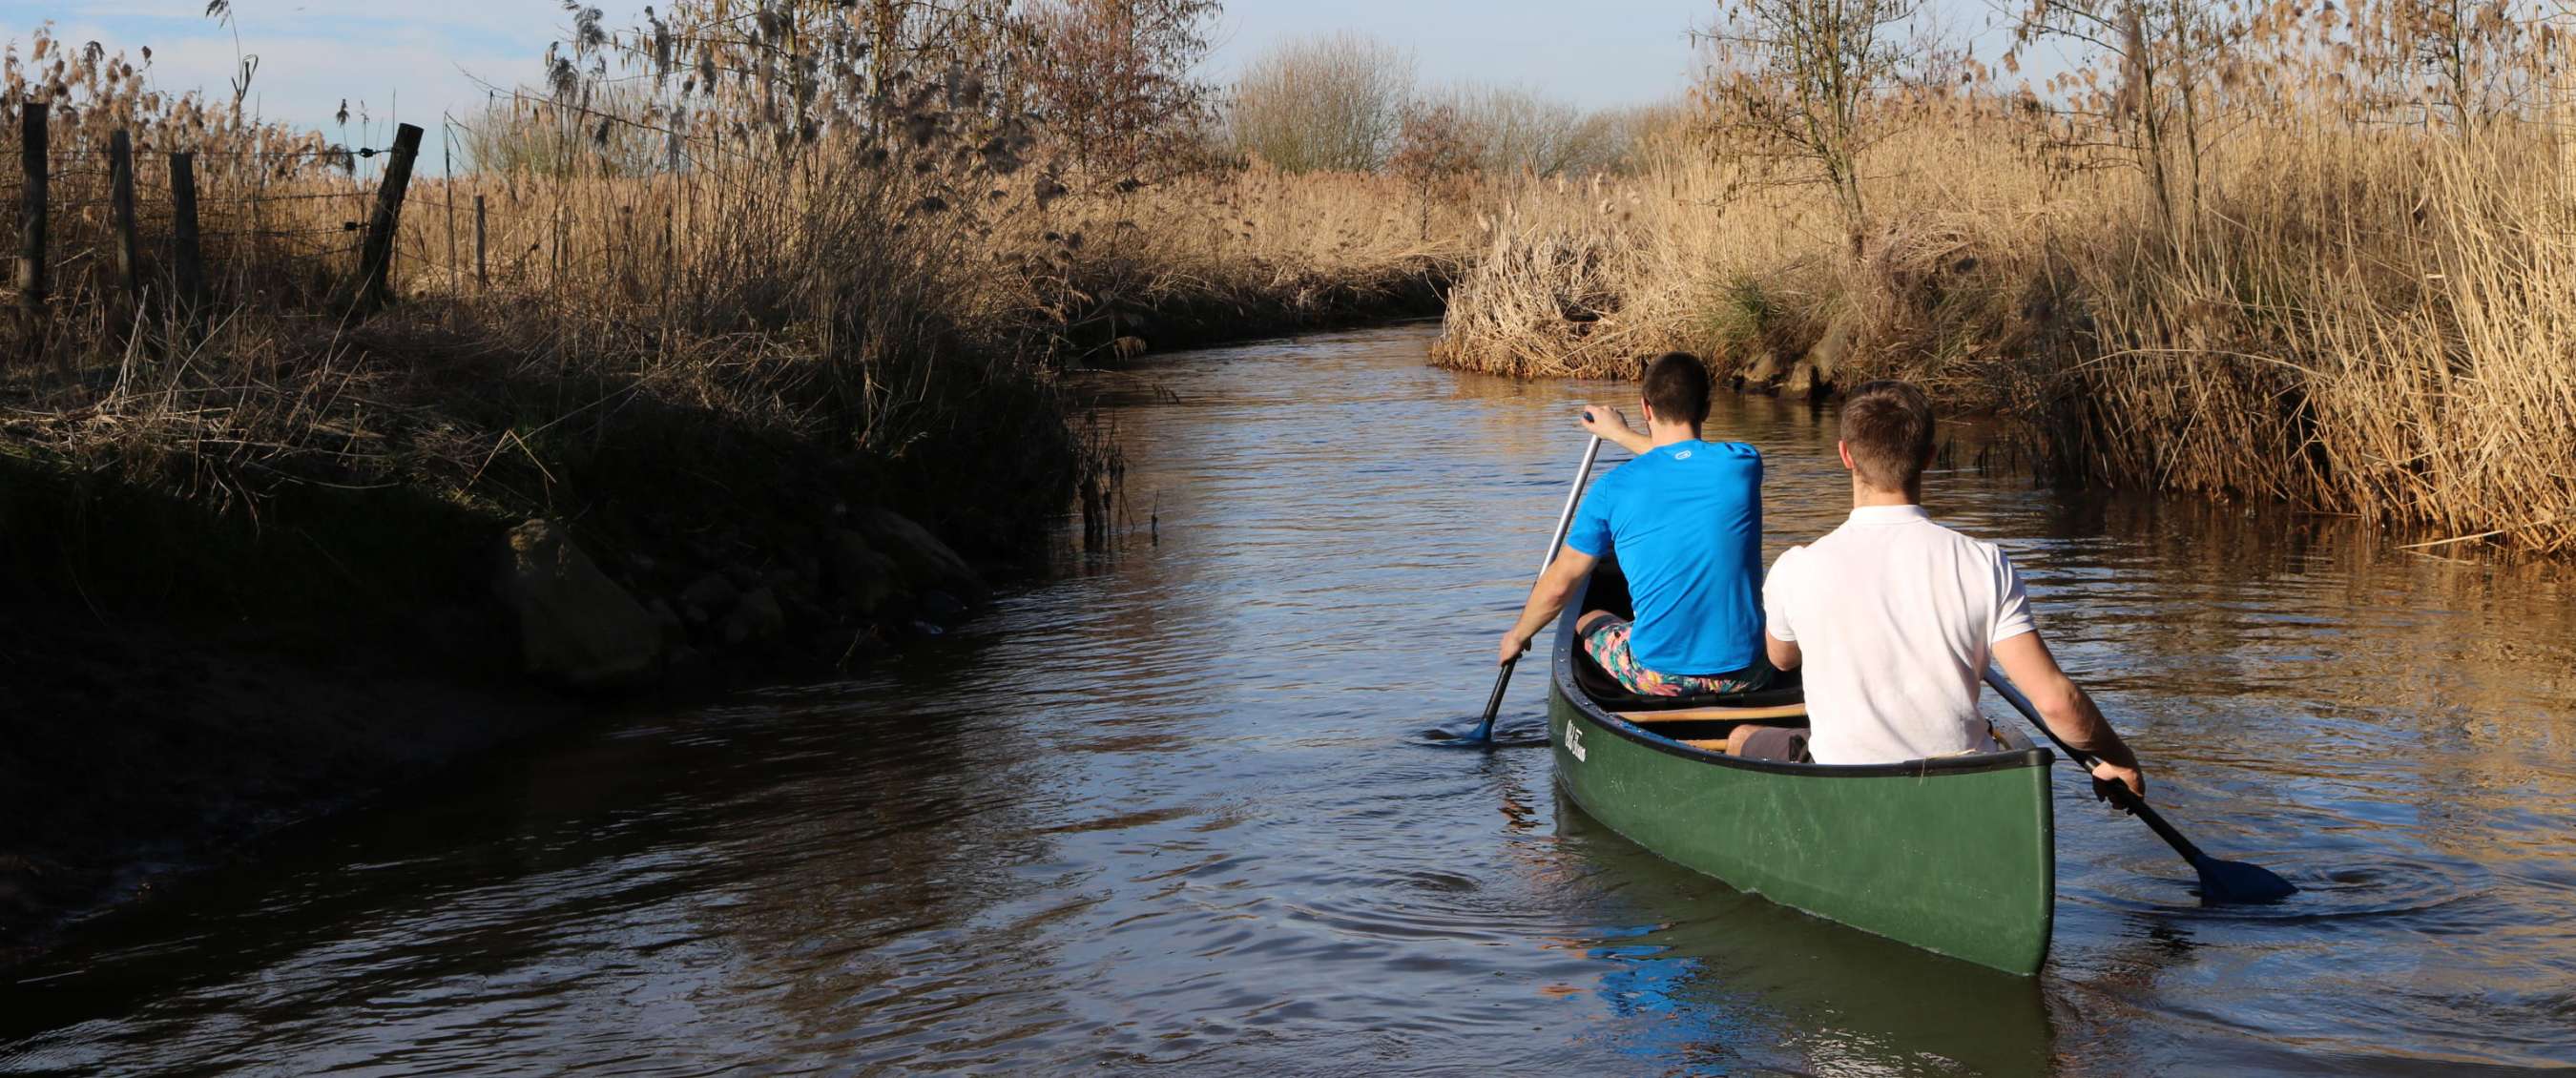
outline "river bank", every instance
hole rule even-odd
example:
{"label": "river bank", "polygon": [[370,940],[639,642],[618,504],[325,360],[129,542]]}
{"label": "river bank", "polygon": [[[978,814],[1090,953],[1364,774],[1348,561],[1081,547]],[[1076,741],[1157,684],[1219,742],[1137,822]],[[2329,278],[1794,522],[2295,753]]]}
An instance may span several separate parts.
{"label": "river bank", "polygon": [[1463,369],[1525,377],[1632,376],[1636,356],[1677,348],[1707,356],[1719,375],[1754,391],[1818,397],[1878,376],[1914,379],[1951,411],[1998,414],[2055,477],[2077,485],[2176,490],[2224,501],[2273,502],[2363,517],[2426,544],[2480,543],[2545,554],[2576,549],[2576,394],[2576,309],[2556,283],[2576,277],[2563,236],[2576,209],[2560,189],[2568,143],[2558,128],[2503,119],[2473,129],[2396,125],[2263,112],[2187,161],[2192,188],[2164,203],[2144,166],[2114,155],[2079,167],[2020,118],[1974,96],[1933,106],[1872,144],[1860,168],[1870,216],[1849,224],[1824,186],[1801,182],[1800,162],[1683,139],[1665,146],[1634,176],[1515,192],[1454,297],[1437,361]]}
{"label": "river bank", "polygon": [[[1071,516],[1113,508],[1112,435],[1067,424],[1055,389],[1028,381],[979,390],[986,423],[1019,432],[1005,442],[960,429],[894,459],[852,452],[631,388],[582,387],[613,405],[573,411],[508,446],[464,475],[411,452],[469,421],[461,400],[375,384],[370,391],[409,397],[416,411],[349,424],[349,442],[387,448],[388,467],[317,474],[259,489],[243,506],[188,495],[168,478],[222,473],[223,463],[147,441],[65,455],[51,424],[17,422],[0,479],[0,586],[23,598],[0,633],[0,706],[15,735],[0,750],[0,953],[0,967],[38,955],[69,921],[152,896],[167,880],[244,854],[277,828],[406,791],[463,761],[639,697],[686,700],[748,685],[873,665],[970,620],[994,592],[1040,575]],[[1442,278],[1434,269],[1283,291],[1193,296],[1151,316],[1162,340],[1207,343],[1436,311]],[[450,310],[392,313],[364,330],[368,346],[407,350],[454,337]],[[1017,394],[1019,417],[996,416]]]}
{"label": "river bank", "polygon": [[[1425,724],[1475,714],[1491,684],[1491,639],[1525,591],[1584,440],[1572,416],[1615,384],[1510,380],[1425,366],[1432,327],[1405,325],[1141,360],[1091,401],[1121,432],[1134,519],[969,621],[889,662],[693,706],[649,699],[465,761],[370,807],[290,830],[250,864],[197,877],[0,978],[0,1072],[474,1068],[501,1057],[533,1069],[838,1070],[1015,1072],[1438,1073],[2513,1073],[2576,1063],[2564,1026],[2576,964],[2568,832],[2576,822],[2576,576],[2565,563],[2407,553],[2351,519],[2169,496],[2037,488],[2018,470],[1975,468],[1987,425],[1954,423],[1961,463],[1929,478],[1932,511],[2011,552],[2053,649],[2148,760],[2157,805],[2206,847],[2283,872],[2304,890],[2284,907],[2204,909],[2172,851],[2062,768],[2054,780],[2058,895],[2052,962],[2035,979],[2005,978],[1794,913],[1656,858],[1558,797],[1548,751],[1461,752],[1412,744]],[[1765,451],[1765,561],[1838,525],[1849,510],[1829,405],[1721,394],[1711,421]],[[1547,679],[1516,676],[1503,706],[1507,738],[1540,724]]]}
{"label": "river bank", "polygon": [[[957,622],[998,578],[1028,563],[1083,468],[1067,431],[1037,463],[997,469],[998,453],[878,459],[633,393],[583,427],[512,439],[509,428],[473,437],[515,447],[522,460],[471,463],[423,445],[471,429],[475,400],[380,382],[368,387],[407,406],[342,425],[348,444],[374,447],[282,480],[202,447],[164,438],[71,445],[40,424],[14,423],[0,482],[0,580],[14,601],[0,644],[0,708],[11,724],[0,762],[0,962],[40,948],[64,919],[149,894],[158,876],[223,861],[282,824],[338,810],[614,701],[644,695],[694,696],[767,678],[864,662]],[[1010,498],[934,500],[920,493],[964,482],[1014,491]],[[978,559],[972,562],[894,504],[937,521]],[[1064,430],[1043,399],[1031,399],[1037,418]],[[403,342],[402,317],[372,331]],[[326,412],[296,434],[335,426]]]}
{"label": "river bank", "polygon": [[[66,47],[43,28],[2,67],[43,94],[0,102],[0,131],[18,132],[53,251],[0,337],[0,577],[18,621],[0,642],[14,736],[0,748],[0,951],[22,951],[62,916],[132,895],[137,864],[203,864],[283,821],[331,810],[611,700],[700,692],[855,667],[960,624],[995,587],[1033,574],[1071,513],[1096,530],[1117,504],[1117,434],[1067,393],[1067,373],[1171,348],[1434,310],[1456,268],[1464,210],[1426,205],[1393,176],[1286,178],[1257,166],[1189,154],[1137,177],[1106,141],[1064,134],[1029,95],[986,92],[1027,78],[1033,51],[984,39],[965,57],[958,28],[927,9],[866,26],[814,13],[876,80],[834,81],[828,124],[775,98],[768,50],[711,19],[684,53],[762,77],[719,82],[710,70],[656,99],[612,87],[601,34],[565,43],[587,59],[475,121],[470,167],[432,170],[419,127],[368,148],[265,122],[233,102],[152,87],[149,54]],[[672,74],[668,52],[623,57],[658,78]],[[1121,128],[1157,146],[1162,122]]]}

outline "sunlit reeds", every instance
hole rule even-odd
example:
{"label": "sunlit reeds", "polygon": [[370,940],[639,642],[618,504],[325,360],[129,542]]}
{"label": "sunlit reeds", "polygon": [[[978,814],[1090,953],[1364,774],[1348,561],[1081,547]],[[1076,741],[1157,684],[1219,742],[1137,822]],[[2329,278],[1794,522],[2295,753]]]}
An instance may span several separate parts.
{"label": "sunlit reeds", "polygon": [[1454,292],[1440,362],[1522,375],[1632,376],[1638,357],[1675,346],[1700,351],[1748,385],[1802,391],[1886,374],[1922,379],[1960,410],[1992,409],[2020,419],[2048,464],[2066,477],[2271,499],[2412,526],[2423,543],[2481,540],[2549,552],[2576,548],[2576,255],[2576,138],[2550,49],[2536,50],[2528,66],[2471,87],[2390,103],[2406,86],[2275,61],[2226,110],[2224,132],[2173,166],[2169,200],[2137,165],[2137,143],[2094,157],[2067,149],[2084,130],[2007,96],[1972,93],[1920,102],[1860,159],[1870,225],[1851,254],[1837,200],[1785,163],[1720,152],[1685,133],[1670,133],[1635,176],[1528,189],[1499,210],[1475,266]]}
{"label": "sunlit reeds", "polygon": [[[581,25],[550,81],[427,139],[404,206],[390,277],[400,301],[389,311],[356,311],[343,298],[384,157],[247,120],[228,104],[155,96],[115,58],[64,56],[42,36],[22,79],[53,106],[58,279],[41,339],[12,342],[43,355],[8,372],[12,431],[23,452],[86,460],[186,492],[235,497],[294,482],[415,484],[511,506],[544,505],[559,477],[545,446],[596,428],[630,399],[697,411],[713,424],[845,447],[877,460],[933,460],[960,442],[1025,465],[1032,490],[1062,489],[1106,450],[1065,431],[1055,382],[1062,369],[1246,328],[1328,318],[1449,277],[1463,256],[1464,210],[1381,176],[1284,177],[1257,167],[1196,167],[1148,183],[1077,163],[1042,125],[1008,101],[1007,44],[923,11],[890,28],[850,22],[821,7],[743,39],[683,4],[639,42]],[[139,304],[112,287],[105,251],[103,138],[123,125],[140,144],[146,294]],[[213,302],[193,321],[169,303],[167,150],[196,153]],[[657,91],[593,77],[618,49],[665,80]],[[855,48],[876,33],[908,54]]]}

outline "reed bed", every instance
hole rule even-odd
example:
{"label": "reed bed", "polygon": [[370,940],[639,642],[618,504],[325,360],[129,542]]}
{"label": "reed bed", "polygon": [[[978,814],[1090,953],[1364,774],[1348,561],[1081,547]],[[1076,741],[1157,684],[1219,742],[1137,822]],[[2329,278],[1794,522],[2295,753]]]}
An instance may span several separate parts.
{"label": "reed bed", "polygon": [[1638,357],[1674,347],[1698,351],[1747,389],[1822,394],[1873,376],[1904,376],[1929,384],[1949,406],[2015,417],[2048,467],[2062,478],[2270,499],[2417,528],[2428,546],[2476,540],[2553,553],[2576,547],[2576,271],[2576,149],[2566,118],[2499,119],[2468,131],[2312,112],[2258,118],[2201,156],[2203,200],[2179,226],[2160,218],[2135,170],[2065,167],[2004,111],[1968,100],[1918,121],[1868,150],[1860,169],[1869,204],[1885,208],[1854,252],[1828,190],[1784,180],[1778,164],[1719,155],[1689,133],[1670,133],[1636,176],[1525,189],[1495,214],[1474,267],[1453,293],[1438,363],[1523,376],[1633,376]]}
{"label": "reed bed", "polygon": [[[1042,127],[992,102],[982,88],[1004,74],[977,68],[950,29],[894,26],[921,66],[875,73],[886,88],[825,123],[821,96],[787,109],[785,81],[708,78],[697,96],[614,97],[569,75],[455,131],[432,132],[418,157],[394,246],[390,310],[352,303],[359,245],[386,159],[382,151],[256,123],[227,103],[153,93],[124,56],[69,55],[41,33],[14,79],[52,104],[55,285],[42,323],[0,326],[11,363],[0,377],[0,431],[14,456],[71,474],[110,475],[224,511],[298,488],[412,489],[496,518],[577,510],[654,489],[666,447],[685,446],[716,488],[767,487],[792,470],[846,484],[834,497],[888,500],[968,538],[1012,545],[1114,462],[1115,446],[1087,430],[1061,387],[1065,370],[1205,340],[1427,307],[1465,258],[1469,211],[1387,176],[1285,176],[1257,166],[1192,167],[1146,182],[1071,160]],[[137,142],[143,297],[128,296],[115,280],[104,156],[108,132],[123,129]],[[175,150],[194,154],[209,278],[203,303],[174,303],[168,161]],[[7,140],[18,131],[13,103],[0,108]],[[729,475],[748,456],[771,471]]]}

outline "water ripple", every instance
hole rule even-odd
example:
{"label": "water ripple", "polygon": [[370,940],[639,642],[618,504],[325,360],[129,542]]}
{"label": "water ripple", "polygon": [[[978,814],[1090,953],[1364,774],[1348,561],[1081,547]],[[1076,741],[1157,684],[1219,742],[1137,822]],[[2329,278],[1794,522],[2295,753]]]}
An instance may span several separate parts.
{"label": "water ripple", "polygon": [[[1424,729],[1472,724],[1492,679],[1491,646],[1526,589],[1581,438],[1568,426],[1578,403],[1628,397],[1632,386],[1517,383],[1425,368],[1421,327],[1220,349],[1144,368],[1172,391],[1119,402],[1135,528],[945,639],[862,676],[625,720],[457,775],[384,809],[294,833],[252,863],[100,924],[0,994],[0,1072],[41,1074],[180,1070],[704,1073],[735,1070],[1278,1073],[2412,1073],[2576,1064],[2576,921],[2576,600],[2563,568],[2418,559],[2348,521],[2175,500],[2067,495],[1965,468],[1932,477],[1933,511],[2012,552],[2054,647],[2145,754],[2157,802],[2212,853],[2277,868],[2304,890],[2279,906],[2201,908],[2190,871],[2137,822],[2103,811],[2060,769],[2057,944],[2040,979],[2008,978],[1814,920],[1675,867],[1597,826],[1555,793],[1543,742],[1543,676],[1516,676],[1490,749],[1422,752]],[[1713,423],[1765,448],[1769,551],[1811,539],[1842,520],[1848,480],[1831,459],[1831,420],[1792,402],[1725,399]],[[1974,460],[1978,430],[1960,426],[1952,459]]]}

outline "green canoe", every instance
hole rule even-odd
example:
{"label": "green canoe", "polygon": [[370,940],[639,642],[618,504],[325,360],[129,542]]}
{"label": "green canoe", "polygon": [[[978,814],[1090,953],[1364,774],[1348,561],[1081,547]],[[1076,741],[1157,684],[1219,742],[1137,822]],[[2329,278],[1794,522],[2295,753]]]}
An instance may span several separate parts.
{"label": "green canoe", "polygon": [[1575,647],[1574,620],[1586,608],[1627,614],[1624,582],[1607,561],[1581,596],[1568,603],[1554,645],[1548,726],[1559,783],[1584,812],[1628,839],[1672,861],[1773,901],[1907,944],[2020,975],[2034,975],[2045,958],[2053,922],[2054,844],[2049,752],[2010,732],[1999,751],[1886,765],[1833,766],[1740,759],[1693,743],[1722,745],[1726,732],[1750,715],[1775,726],[1804,724],[1795,689],[1726,699],[1721,707],[1629,698]]}

